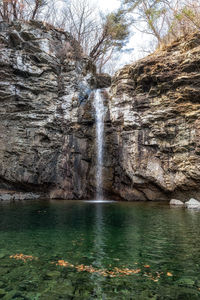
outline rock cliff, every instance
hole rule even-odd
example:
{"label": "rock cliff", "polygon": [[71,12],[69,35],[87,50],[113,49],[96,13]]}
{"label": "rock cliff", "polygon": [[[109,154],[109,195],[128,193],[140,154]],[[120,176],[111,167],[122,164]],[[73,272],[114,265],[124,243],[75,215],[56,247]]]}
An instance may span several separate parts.
{"label": "rock cliff", "polygon": [[[83,55],[80,48],[70,35],[39,22],[20,23],[15,22],[11,24],[0,23],[0,171],[0,199],[27,199],[41,197],[47,197],[69,199],[87,199],[93,197],[95,190],[95,126],[93,102],[93,90],[110,85],[110,79],[106,74],[98,75],[89,58]],[[118,71],[113,78],[109,98],[106,91],[102,91],[106,108],[103,178],[104,194],[111,198],[130,200],[167,200],[174,197],[183,200],[193,197],[200,198],[200,36],[198,33],[187,38],[187,40],[181,39],[175,43],[145,58]]]}
{"label": "rock cliff", "polygon": [[130,200],[134,199],[141,200],[166,200],[172,197],[184,200],[192,196],[200,198],[200,80],[200,34],[196,33],[178,41],[131,65],[126,66],[115,74],[112,83],[111,93],[112,97],[109,103],[110,115],[113,131],[112,135],[113,145],[109,150],[115,155],[113,182],[115,192],[125,199]]}
{"label": "rock cliff", "polygon": [[86,198],[93,193],[93,186],[89,179],[93,182],[93,150],[94,122],[92,102],[87,100],[93,88],[102,82],[95,73],[95,67],[87,57],[83,56],[79,47],[70,35],[42,23],[33,21],[29,23],[14,22],[10,25],[4,23],[0,23],[0,163],[0,194],[10,191],[3,199],[24,198],[23,194],[32,192],[33,197],[37,196],[72,199]]}

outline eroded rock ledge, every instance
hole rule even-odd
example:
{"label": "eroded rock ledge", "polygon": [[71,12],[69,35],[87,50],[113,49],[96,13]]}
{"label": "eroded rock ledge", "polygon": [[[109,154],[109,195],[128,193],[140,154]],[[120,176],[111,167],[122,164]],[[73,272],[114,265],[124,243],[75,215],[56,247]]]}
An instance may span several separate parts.
{"label": "eroded rock ledge", "polygon": [[173,197],[183,200],[193,197],[200,199],[200,77],[200,34],[196,33],[186,39],[182,39],[134,64],[126,66],[115,74],[112,82],[110,108],[110,114],[113,130],[113,139],[115,143],[111,150],[115,155],[115,164],[113,180],[115,191],[123,198],[129,200],[167,200]]}

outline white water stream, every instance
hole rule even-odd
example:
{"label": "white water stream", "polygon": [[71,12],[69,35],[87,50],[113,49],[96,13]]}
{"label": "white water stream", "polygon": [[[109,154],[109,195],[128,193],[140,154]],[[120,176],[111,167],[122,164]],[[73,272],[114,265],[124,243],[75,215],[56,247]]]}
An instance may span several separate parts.
{"label": "white water stream", "polygon": [[96,199],[97,201],[101,201],[103,200],[102,175],[103,160],[104,152],[103,154],[104,132],[104,120],[105,112],[103,100],[104,100],[100,89],[95,90],[94,101],[95,114],[96,126]]}

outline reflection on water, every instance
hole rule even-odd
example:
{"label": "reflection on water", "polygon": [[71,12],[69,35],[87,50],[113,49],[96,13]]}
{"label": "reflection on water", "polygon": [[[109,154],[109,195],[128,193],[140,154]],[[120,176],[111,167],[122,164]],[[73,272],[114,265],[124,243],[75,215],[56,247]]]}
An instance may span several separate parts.
{"label": "reflection on water", "polygon": [[[95,218],[93,230],[95,238],[93,242],[94,255],[94,259],[92,263],[93,266],[99,269],[104,269],[105,267],[104,263],[103,262],[105,257],[104,246],[105,248],[104,239],[104,234],[103,236],[104,228],[105,224],[104,223],[102,212],[103,206],[99,203],[95,205]],[[103,291],[103,281],[105,281],[105,279],[103,276],[96,274],[93,273],[92,277],[94,282],[94,292],[97,296],[101,297],[101,296],[105,299],[106,295]]]}
{"label": "reflection on water", "polygon": [[[170,209],[167,205],[132,203],[105,203],[58,201],[47,201],[45,202],[34,202],[6,204],[0,204],[0,297],[8,299],[127,299],[200,299],[200,212],[177,209]],[[22,254],[39,258],[27,261],[11,259],[10,255]],[[64,260],[75,266],[67,268],[55,265],[58,260]],[[80,265],[87,266],[92,266],[91,272],[85,271],[81,272],[75,267]],[[99,269],[107,272],[104,277]],[[132,269],[132,274],[127,273]]]}
{"label": "reflection on water", "polygon": [[112,200],[84,200],[83,202],[89,203],[93,204],[92,203],[96,204],[97,203],[118,203]]}

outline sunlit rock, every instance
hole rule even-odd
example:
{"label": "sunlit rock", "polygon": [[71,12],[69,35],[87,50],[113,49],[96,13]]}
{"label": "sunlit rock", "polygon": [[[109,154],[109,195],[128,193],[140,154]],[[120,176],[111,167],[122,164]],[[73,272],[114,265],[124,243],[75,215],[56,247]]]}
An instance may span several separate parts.
{"label": "sunlit rock", "polygon": [[181,201],[176,199],[171,199],[169,204],[171,205],[169,206],[176,206],[183,207],[184,205],[185,204]]}
{"label": "sunlit rock", "polygon": [[200,202],[195,199],[191,198],[190,200],[185,203],[186,208],[191,209],[200,209]]}
{"label": "sunlit rock", "polygon": [[[200,76],[199,72],[200,64],[199,56],[200,52],[200,37],[198,33],[187,37],[187,41],[183,38],[135,63],[127,65],[116,73],[112,79],[111,98],[109,102],[110,116],[113,131],[110,152],[115,153],[114,162],[114,169],[113,190],[127,200],[169,200],[173,198],[182,200],[186,200],[192,197],[200,197],[200,188],[199,184],[200,174]],[[193,47],[184,47],[190,40],[194,40]],[[137,176],[142,182],[134,181]]]}

